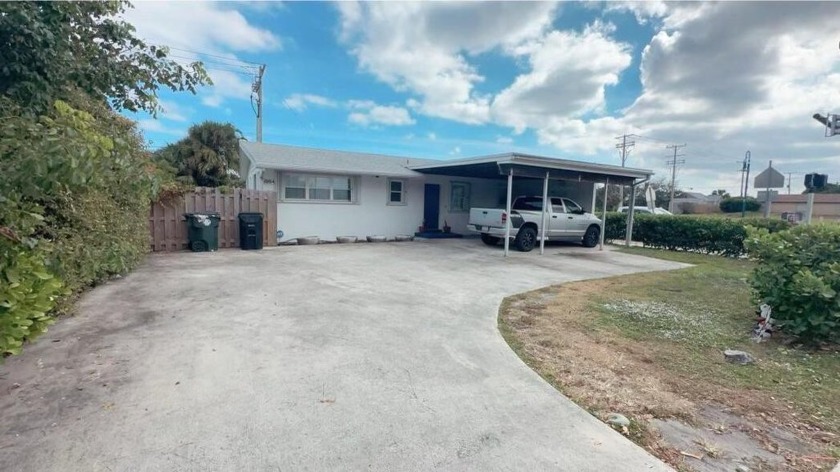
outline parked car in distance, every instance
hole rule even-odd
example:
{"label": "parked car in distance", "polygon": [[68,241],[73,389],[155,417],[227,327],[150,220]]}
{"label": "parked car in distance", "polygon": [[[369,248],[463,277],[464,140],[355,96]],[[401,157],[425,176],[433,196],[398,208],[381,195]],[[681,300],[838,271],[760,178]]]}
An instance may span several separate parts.
{"label": "parked car in distance", "polygon": [[[650,207],[642,206],[635,206],[634,209],[634,213],[650,214],[659,215],[674,215],[669,211],[662,208],[655,208],[651,211]],[[619,212],[624,213],[629,213],[629,206],[623,206],[618,209]]]}
{"label": "parked car in distance", "polygon": [[[504,239],[506,233],[505,228],[509,215],[511,223],[511,231],[510,235],[515,247],[520,251],[527,252],[533,249],[540,239],[543,208],[543,198],[539,196],[521,196],[514,200],[510,216],[504,209],[471,208],[468,229],[481,234],[482,241],[488,245],[495,245]],[[572,200],[562,197],[551,197],[546,213],[546,240],[580,242],[586,247],[595,247],[600,240],[601,220],[590,213],[585,212],[581,206]]]}

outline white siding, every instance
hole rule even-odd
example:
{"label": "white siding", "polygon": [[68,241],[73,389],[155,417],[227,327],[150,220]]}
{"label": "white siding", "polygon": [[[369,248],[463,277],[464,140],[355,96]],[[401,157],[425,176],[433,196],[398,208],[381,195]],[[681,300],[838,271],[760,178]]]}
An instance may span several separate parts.
{"label": "white siding", "polygon": [[355,203],[310,202],[282,202],[281,176],[275,171],[266,171],[265,176],[272,172],[278,194],[278,229],[284,232],[284,240],[308,236],[317,236],[324,240],[334,240],[338,236],[356,236],[362,238],[369,235],[383,235],[391,238],[398,234],[413,234],[421,223],[423,211],[423,179],[404,179],[406,205],[388,205],[388,177],[357,176],[355,180],[356,189]]}

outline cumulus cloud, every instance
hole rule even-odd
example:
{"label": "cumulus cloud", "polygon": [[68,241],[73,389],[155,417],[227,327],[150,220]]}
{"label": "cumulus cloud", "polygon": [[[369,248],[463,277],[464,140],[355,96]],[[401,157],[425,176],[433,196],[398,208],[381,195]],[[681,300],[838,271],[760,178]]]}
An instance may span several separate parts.
{"label": "cumulus cloud", "polygon": [[342,2],[338,5],[342,20],[341,37],[358,60],[360,68],[397,90],[411,93],[419,97],[408,105],[424,114],[472,124],[486,123],[489,119],[490,97],[476,92],[474,86],[485,79],[474,66],[470,64],[467,56],[488,51],[501,45],[511,46],[540,34],[550,23],[555,4],[543,2],[524,3],[504,2],[477,3],[469,2],[372,2],[368,3]]}
{"label": "cumulus cloud", "polygon": [[[199,92],[203,104],[217,108],[227,99],[249,100],[251,84],[245,69],[243,74],[230,71],[236,67],[229,64],[238,64],[237,53],[256,53],[282,49],[282,40],[269,30],[255,26],[247,20],[245,16],[234,7],[222,2],[197,1],[193,2],[134,2],[134,8],[127,9],[124,18],[136,28],[137,36],[145,40],[148,44],[169,46],[173,60],[184,64],[199,60],[207,61],[208,73],[215,85]],[[226,65],[210,65],[211,58],[202,54],[211,54],[221,56],[212,60]]]}
{"label": "cumulus cloud", "polygon": [[336,107],[337,103],[330,99],[319,95],[311,94],[301,94],[297,93],[289,96],[282,102],[284,107],[300,112],[306,109],[310,106],[325,107]]}
{"label": "cumulus cloud", "polygon": [[571,31],[553,31],[541,37],[515,48],[512,52],[519,57],[526,57],[531,67],[529,72],[518,76],[512,85],[499,93],[492,102],[495,122],[511,126],[520,134],[527,127],[538,128],[549,119],[555,116],[576,117],[589,113],[603,111],[605,104],[604,90],[606,86],[618,84],[620,72],[631,64],[631,47],[615,41],[608,36],[614,29],[612,25],[597,23],[588,26],[581,34]]}
{"label": "cumulus cloud", "polygon": [[359,111],[352,111],[348,117],[348,122],[362,126],[381,125],[392,126],[400,126],[413,125],[415,121],[406,109],[402,107],[377,105],[370,101],[350,101],[349,107]]}

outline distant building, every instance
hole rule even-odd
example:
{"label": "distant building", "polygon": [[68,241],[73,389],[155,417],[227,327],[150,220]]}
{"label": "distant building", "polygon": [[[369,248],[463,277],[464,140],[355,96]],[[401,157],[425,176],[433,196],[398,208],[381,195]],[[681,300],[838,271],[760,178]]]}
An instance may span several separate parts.
{"label": "distant building", "polygon": [[[790,215],[791,219],[803,220],[807,209],[807,194],[792,194],[790,195],[780,195],[775,198],[771,206],[771,213],[772,217],[782,217],[783,214]],[[812,215],[812,221],[828,220],[835,221],[840,221],[840,194],[815,194],[814,205]]]}
{"label": "distant building", "polygon": [[707,195],[697,192],[681,192],[682,197],[674,198],[674,214],[691,213],[710,213],[717,212],[722,197],[715,195]]}

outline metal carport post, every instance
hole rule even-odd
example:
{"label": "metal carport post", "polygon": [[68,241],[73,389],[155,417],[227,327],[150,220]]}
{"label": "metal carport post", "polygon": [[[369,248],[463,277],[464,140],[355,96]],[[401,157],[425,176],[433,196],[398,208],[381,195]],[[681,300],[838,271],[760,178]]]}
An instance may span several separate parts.
{"label": "metal carport post", "polygon": [[509,250],[509,243],[511,228],[511,220],[512,192],[513,172],[513,168],[510,168],[508,173],[507,186],[506,209],[506,216],[507,214],[505,229],[504,256],[507,257]]}
{"label": "metal carport post", "polygon": [[608,195],[609,178],[607,178],[604,187],[603,211],[602,212],[602,223],[601,227],[600,236],[599,250],[603,251],[603,246],[605,238],[606,218],[606,214]]}
{"label": "metal carport post", "polygon": [[546,228],[547,206],[548,198],[549,172],[547,171],[545,176],[543,190],[543,198],[541,220],[541,224],[540,228],[541,230],[540,253],[542,256],[544,253],[544,248],[546,233]]}

